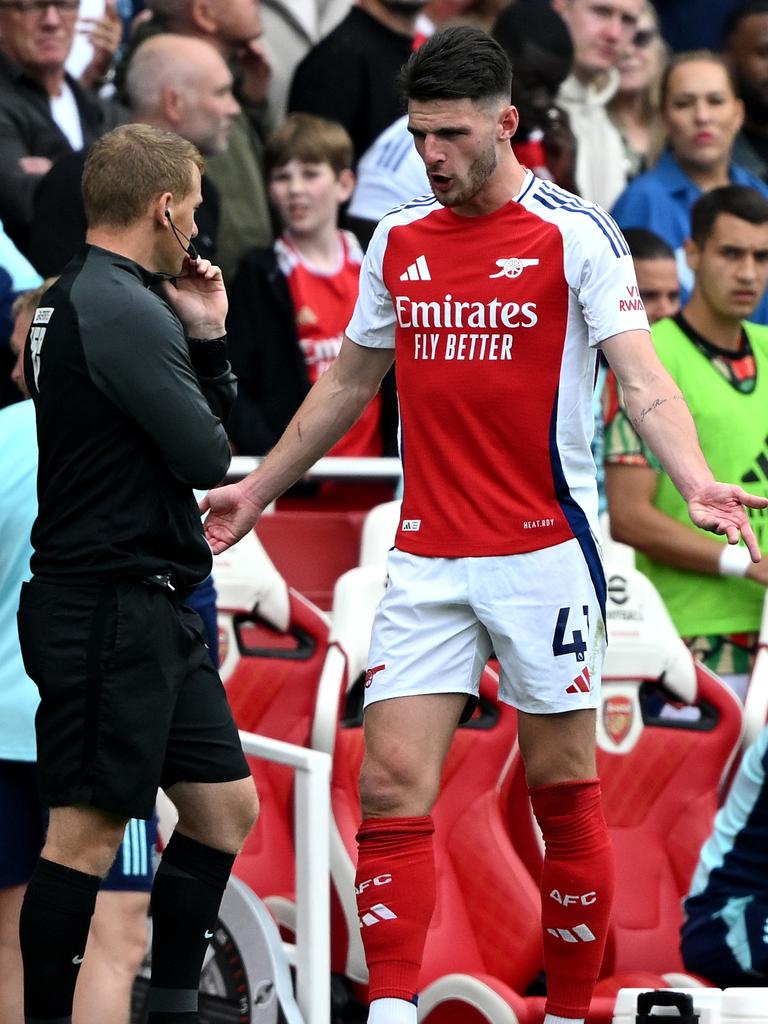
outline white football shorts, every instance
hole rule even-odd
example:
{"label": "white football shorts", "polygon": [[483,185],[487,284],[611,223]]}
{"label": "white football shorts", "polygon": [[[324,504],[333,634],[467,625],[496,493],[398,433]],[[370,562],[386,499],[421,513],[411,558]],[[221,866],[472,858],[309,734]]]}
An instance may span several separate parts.
{"label": "white football shorts", "polygon": [[364,705],[395,697],[450,692],[477,696],[480,675],[493,652],[500,663],[499,699],[527,713],[553,713],[597,707],[606,639],[604,611],[606,587],[598,546],[591,534],[536,551],[502,556],[447,558],[417,556],[393,549],[388,558],[388,584],[375,617],[365,683]]}

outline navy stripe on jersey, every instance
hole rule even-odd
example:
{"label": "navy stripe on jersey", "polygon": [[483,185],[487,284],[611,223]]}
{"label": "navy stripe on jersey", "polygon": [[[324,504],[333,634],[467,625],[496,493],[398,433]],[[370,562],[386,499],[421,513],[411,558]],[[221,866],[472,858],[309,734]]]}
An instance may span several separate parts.
{"label": "navy stripe on jersey", "polygon": [[570,492],[562,466],[556,438],[558,401],[559,389],[555,397],[550,423],[550,435],[549,439],[550,461],[555,487],[556,498],[582,550],[592,581],[604,624],[606,623],[606,610],[607,586],[602,563],[587,517]]}
{"label": "navy stripe on jersey", "polygon": [[538,180],[534,174],[530,171],[530,179],[527,185],[519,196],[517,201],[521,203],[524,198],[537,182]]}
{"label": "navy stripe on jersey", "polygon": [[569,208],[577,207],[587,209],[591,211],[600,218],[615,239],[625,255],[629,255],[629,249],[621,231],[613,218],[600,207],[594,203],[583,200],[552,182],[543,182],[543,190],[554,198],[556,197],[564,203],[569,204]]}
{"label": "navy stripe on jersey", "polygon": [[[617,259],[623,255],[617,248],[615,243],[605,228],[596,218],[592,216],[591,212],[585,209],[575,209],[570,212],[582,213],[588,216],[598,224],[598,226],[608,241]],[[543,198],[540,194],[536,194],[533,198],[550,210],[554,211],[562,207],[554,201],[551,202]]]}
{"label": "navy stripe on jersey", "polygon": [[427,206],[439,203],[434,195],[430,194],[412,199],[394,208],[384,215],[386,217],[409,209]]}
{"label": "navy stripe on jersey", "polygon": [[603,210],[594,203],[589,203],[549,182],[542,182],[542,191],[565,209],[575,212],[582,211],[587,211],[602,224],[616,242],[623,255],[629,255],[629,250],[621,232],[613,219]]}

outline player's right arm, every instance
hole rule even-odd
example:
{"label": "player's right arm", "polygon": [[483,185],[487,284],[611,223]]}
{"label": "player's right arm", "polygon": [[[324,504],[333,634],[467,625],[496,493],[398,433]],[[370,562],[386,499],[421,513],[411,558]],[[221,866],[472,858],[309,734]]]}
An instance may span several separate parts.
{"label": "player's right arm", "polygon": [[209,513],[204,524],[205,533],[214,554],[224,551],[250,530],[267,505],[303,476],[306,471],[340,439],[358,418],[379,389],[382,379],[393,362],[394,350],[390,348],[370,348],[359,345],[345,337],[338,357],[312,388],[275,446],[258,468],[238,483],[211,491],[201,502],[201,511]]}

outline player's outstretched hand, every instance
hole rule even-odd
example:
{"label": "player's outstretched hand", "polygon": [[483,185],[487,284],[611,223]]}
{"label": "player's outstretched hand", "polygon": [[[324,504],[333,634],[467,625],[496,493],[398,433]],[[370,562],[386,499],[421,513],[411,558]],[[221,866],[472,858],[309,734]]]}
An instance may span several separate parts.
{"label": "player's outstretched hand", "polygon": [[263,510],[261,506],[247,495],[241,483],[237,483],[212,490],[198,503],[201,513],[208,513],[203,524],[205,536],[214,554],[219,554],[240,540],[254,525]]}
{"label": "player's outstretched hand", "polygon": [[748,493],[738,486],[714,482],[702,487],[691,495],[688,501],[689,516],[696,526],[727,537],[728,543],[737,544],[741,535],[744,540],[753,562],[760,562],[760,550],[748,519],[745,507],[758,509],[768,507],[768,498],[759,497]]}

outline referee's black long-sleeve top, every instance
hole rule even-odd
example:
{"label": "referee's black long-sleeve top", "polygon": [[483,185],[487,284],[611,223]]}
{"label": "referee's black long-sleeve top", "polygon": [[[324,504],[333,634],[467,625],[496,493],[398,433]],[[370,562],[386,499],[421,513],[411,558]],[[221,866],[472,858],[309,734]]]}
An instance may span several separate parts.
{"label": "referee's black long-sleeve top", "polygon": [[32,533],[32,572],[44,581],[96,586],[113,579],[171,573],[178,588],[189,589],[208,575],[212,564],[192,489],[218,485],[229,466],[230,452],[223,425],[235,395],[235,380],[222,345],[189,344],[180,320],[158,291],[160,278],[129,259],[94,246],[85,246],[55,285],[46,292],[34,317],[25,354],[25,377],[36,407],[39,454],[38,485],[39,511]]}

